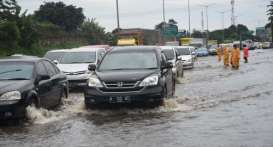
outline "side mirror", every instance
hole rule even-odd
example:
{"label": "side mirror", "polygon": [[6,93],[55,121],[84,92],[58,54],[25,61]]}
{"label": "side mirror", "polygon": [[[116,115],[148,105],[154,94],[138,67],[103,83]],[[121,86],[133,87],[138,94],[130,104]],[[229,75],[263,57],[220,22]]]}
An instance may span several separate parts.
{"label": "side mirror", "polygon": [[39,75],[35,81],[35,84],[37,84],[41,82],[42,81],[49,80],[50,78],[50,76],[48,75]]}
{"label": "side mirror", "polygon": [[89,64],[88,69],[90,71],[95,71],[97,67],[96,66],[95,64]]}
{"label": "side mirror", "polygon": [[56,65],[60,64],[59,63],[59,61],[57,60],[53,60],[53,63]]}
{"label": "side mirror", "polygon": [[174,67],[172,66],[174,66],[172,62],[168,62],[165,64],[166,65],[161,68],[165,69],[169,69]]}

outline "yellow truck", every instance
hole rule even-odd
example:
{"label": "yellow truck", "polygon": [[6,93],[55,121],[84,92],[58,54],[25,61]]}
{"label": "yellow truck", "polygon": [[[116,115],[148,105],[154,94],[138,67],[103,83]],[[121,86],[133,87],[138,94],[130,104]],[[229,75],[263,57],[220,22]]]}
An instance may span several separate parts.
{"label": "yellow truck", "polygon": [[130,29],[121,29],[114,34],[118,37],[117,44],[119,46],[124,46],[141,45],[160,45],[162,44],[162,40],[160,34],[161,33],[157,30],[154,30],[137,28],[134,28]]}

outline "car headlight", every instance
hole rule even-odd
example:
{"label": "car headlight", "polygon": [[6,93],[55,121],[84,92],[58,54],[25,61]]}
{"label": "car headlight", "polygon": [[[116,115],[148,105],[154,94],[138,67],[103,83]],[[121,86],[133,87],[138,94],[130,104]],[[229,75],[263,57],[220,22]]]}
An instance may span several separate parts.
{"label": "car headlight", "polygon": [[99,79],[98,78],[90,77],[88,80],[88,86],[91,87],[99,87],[99,88],[103,87],[103,86]]}
{"label": "car headlight", "polygon": [[10,92],[5,93],[0,97],[0,101],[5,103],[6,104],[13,104],[17,102],[21,99],[21,93],[18,91],[12,91]]}
{"label": "car headlight", "polygon": [[139,86],[143,87],[150,86],[156,86],[158,83],[159,78],[158,75],[153,75],[151,76],[150,76],[146,78],[141,82]]}

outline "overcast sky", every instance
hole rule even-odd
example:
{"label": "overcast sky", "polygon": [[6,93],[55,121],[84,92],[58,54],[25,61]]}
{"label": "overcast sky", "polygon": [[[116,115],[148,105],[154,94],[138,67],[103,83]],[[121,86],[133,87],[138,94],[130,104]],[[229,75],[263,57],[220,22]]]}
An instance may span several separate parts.
{"label": "overcast sky", "polygon": [[[135,27],[146,28],[154,28],[155,25],[162,21],[162,0],[119,0],[120,14],[120,23],[122,28],[131,28]],[[208,14],[209,18],[209,30],[220,29],[222,28],[222,17],[219,11],[226,11],[225,16],[225,27],[230,26],[231,22],[230,15],[231,17],[231,7],[230,0],[190,0],[191,8],[191,23],[193,28],[201,30],[201,14],[202,8],[201,4],[212,4],[209,8]],[[117,26],[116,19],[115,0],[60,0],[67,4],[71,4],[84,9],[84,13],[86,17],[91,18],[95,18],[99,22],[101,26],[105,27],[107,31],[111,31]],[[236,23],[246,24],[250,29],[254,30],[258,26],[264,26],[267,22],[266,9],[266,5],[269,5],[270,0],[235,0],[235,7]],[[187,0],[165,0],[166,10],[166,19],[174,18],[177,21],[180,29],[188,29],[188,23]],[[54,1],[61,1],[59,0],[17,0],[23,9],[27,9],[29,13],[33,13],[33,11],[37,10],[43,2]]]}

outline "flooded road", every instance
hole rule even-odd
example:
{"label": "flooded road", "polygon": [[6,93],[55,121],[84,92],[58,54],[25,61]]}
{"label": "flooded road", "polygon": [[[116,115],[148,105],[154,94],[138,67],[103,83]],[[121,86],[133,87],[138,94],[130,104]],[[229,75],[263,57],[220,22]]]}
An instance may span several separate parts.
{"label": "flooded road", "polygon": [[193,147],[203,146],[210,147],[228,147],[232,146],[245,147],[273,147],[273,141],[273,57],[273,50],[256,50],[250,52],[249,64],[241,63],[240,70],[224,69],[222,63],[217,62],[215,57],[209,57],[199,58],[195,65],[195,69],[186,71],[185,78],[180,80],[180,84],[177,85],[176,99],[167,100],[164,105],[158,108],[150,109],[130,108],[123,108],[111,110],[88,110],[84,109],[83,94],[73,92],[63,107],[55,111],[39,110],[32,108],[28,108],[28,117],[32,119],[30,122],[12,126],[0,126],[0,147],[128,147],[178,147],[182,146]]}

